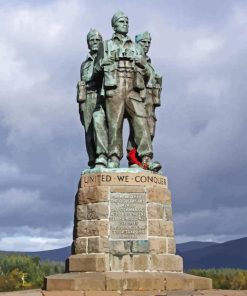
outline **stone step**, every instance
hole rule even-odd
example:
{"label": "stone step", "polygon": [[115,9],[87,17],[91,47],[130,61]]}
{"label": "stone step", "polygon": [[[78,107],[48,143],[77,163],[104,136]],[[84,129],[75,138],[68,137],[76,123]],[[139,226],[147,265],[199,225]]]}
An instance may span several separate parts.
{"label": "stone step", "polygon": [[78,272],[71,272],[62,274],[52,275],[45,278],[45,290],[50,291],[60,291],[64,290],[77,291],[152,291],[187,290],[212,289],[212,280],[207,278],[199,277],[187,274],[181,273],[155,272],[86,272],[82,273]]}

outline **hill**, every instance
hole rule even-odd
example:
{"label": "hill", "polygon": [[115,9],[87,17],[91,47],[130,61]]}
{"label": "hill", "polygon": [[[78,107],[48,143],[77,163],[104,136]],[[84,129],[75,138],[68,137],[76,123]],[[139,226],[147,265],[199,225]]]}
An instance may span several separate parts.
{"label": "hill", "polygon": [[219,244],[215,242],[207,242],[195,241],[191,241],[189,242],[177,244],[177,251],[180,252],[184,252],[193,250],[198,249],[199,249],[213,245]]}
{"label": "hill", "polygon": [[182,256],[184,260],[184,270],[193,268],[197,269],[202,268],[202,269],[213,268],[236,268],[247,269],[247,237],[244,238],[242,238],[230,241],[224,243],[214,244],[203,248],[195,249],[183,252],[177,252]]}
{"label": "hill", "polygon": [[[238,239],[222,243],[204,242],[200,242],[194,241],[185,243],[177,244],[177,253],[183,257],[184,261],[184,269],[195,269],[202,268],[200,269],[211,268],[236,268],[247,269],[247,237]],[[0,251],[0,254],[11,254],[15,253],[27,255],[34,257],[37,256],[41,258],[41,260],[61,261],[63,262],[70,256],[71,252],[71,246],[53,250],[42,251],[36,252],[14,252]]]}
{"label": "hill", "polygon": [[35,257],[40,257],[40,258],[43,262],[44,260],[57,261],[65,261],[71,254],[71,247],[70,246],[66,247],[52,250],[41,251],[33,252],[16,252],[4,251],[0,251],[0,254],[7,254],[5,255],[12,254],[21,254],[30,256]]}

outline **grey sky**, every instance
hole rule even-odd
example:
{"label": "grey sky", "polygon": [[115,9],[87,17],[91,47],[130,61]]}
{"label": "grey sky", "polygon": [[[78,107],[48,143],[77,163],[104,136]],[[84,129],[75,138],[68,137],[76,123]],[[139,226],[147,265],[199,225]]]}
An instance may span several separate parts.
{"label": "grey sky", "polygon": [[155,158],[163,163],[172,193],[177,241],[200,240],[224,241],[246,236],[247,154],[246,128],[247,90],[247,1],[207,0],[167,1],[161,0],[151,1],[73,1],[16,1],[0,2],[0,160],[0,250],[38,250],[62,247],[70,244],[72,239],[73,207],[74,197],[81,170],[86,169],[87,158],[84,145],[84,134],[79,119],[76,101],[76,84],[79,78],[79,68],[87,53],[86,35],[91,27],[100,30],[106,40],[112,36],[110,21],[113,14],[120,8],[128,14],[130,21],[130,37],[147,29],[152,35],[150,54],[154,66],[164,78],[162,105],[157,112],[158,119],[157,132],[154,146]]}

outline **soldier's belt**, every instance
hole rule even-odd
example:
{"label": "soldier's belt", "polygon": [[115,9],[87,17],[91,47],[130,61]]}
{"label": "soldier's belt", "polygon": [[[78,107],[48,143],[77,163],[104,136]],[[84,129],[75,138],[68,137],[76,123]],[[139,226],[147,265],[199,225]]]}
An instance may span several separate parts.
{"label": "soldier's belt", "polygon": [[87,94],[96,93],[97,93],[98,89],[97,91],[97,88],[89,88],[91,89],[87,89]]}
{"label": "soldier's belt", "polygon": [[117,70],[119,72],[126,72],[130,73],[134,72],[134,69],[132,68],[126,68],[118,67]]}
{"label": "soldier's belt", "polygon": [[133,79],[134,77],[134,72],[132,71],[133,72],[123,71],[117,71],[118,75],[117,74],[118,77],[131,78]]}
{"label": "soldier's belt", "polygon": [[133,67],[135,66],[133,61],[129,60],[118,60],[117,63],[117,68],[131,69],[135,68]]}

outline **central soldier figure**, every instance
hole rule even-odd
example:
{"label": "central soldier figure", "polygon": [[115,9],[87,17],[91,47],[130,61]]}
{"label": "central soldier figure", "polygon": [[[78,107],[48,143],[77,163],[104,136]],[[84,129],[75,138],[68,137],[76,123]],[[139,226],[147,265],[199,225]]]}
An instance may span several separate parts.
{"label": "central soldier figure", "polygon": [[119,11],[112,17],[112,25],[114,32],[112,39],[106,41],[100,44],[97,56],[95,62],[94,75],[102,75],[103,79],[102,83],[104,91],[106,112],[108,127],[109,144],[108,151],[108,168],[118,168],[123,155],[123,143],[122,134],[124,118],[128,118],[133,128],[138,157],[141,159],[143,167],[150,169],[156,168],[160,164],[151,162],[153,155],[152,145],[150,133],[147,124],[146,113],[143,100],[140,95],[140,91],[144,89],[144,79],[145,75],[149,75],[147,62],[142,48],[131,40],[127,35],[129,27],[128,18],[123,12]]}

